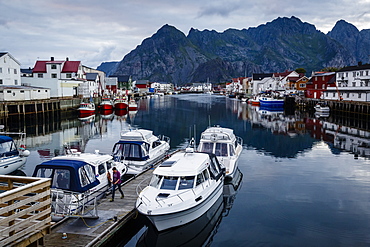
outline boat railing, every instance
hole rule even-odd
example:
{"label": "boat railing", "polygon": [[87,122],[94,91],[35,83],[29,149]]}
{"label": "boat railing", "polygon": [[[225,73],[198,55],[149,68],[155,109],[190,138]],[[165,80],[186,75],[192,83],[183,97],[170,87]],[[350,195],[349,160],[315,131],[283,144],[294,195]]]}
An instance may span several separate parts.
{"label": "boat railing", "polygon": [[75,216],[80,217],[85,217],[98,218],[97,207],[97,201],[108,191],[104,188],[93,192],[86,192],[82,193],[57,189],[52,189],[52,213],[54,216],[65,217],[71,217]]}
{"label": "boat railing", "polygon": [[237,143],[241,145],[242,147],[243,145],[243,139],[241,137],[237,136],[236,137]]}
{"label": "boat railing", "polygon": [[168,136],[162,135],[158,135],[158,139],[162,141],[164,141],[168,143],[170,143],[170,138]]}

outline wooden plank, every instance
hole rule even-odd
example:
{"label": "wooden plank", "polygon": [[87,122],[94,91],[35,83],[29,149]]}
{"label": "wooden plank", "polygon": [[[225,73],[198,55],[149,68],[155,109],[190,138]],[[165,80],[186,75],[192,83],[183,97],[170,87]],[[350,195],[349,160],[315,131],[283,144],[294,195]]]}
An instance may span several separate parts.
{"label": "wooden plank", "polygon": [[[27,209],[23,210],[12,215],[7,217],[0,220],[0,225],[4,225],[8,223],[10,221],[24,216],[33,211],[40,211],[39,209],[42,207],[49,205],[50,205],[51,200],[49,200],[39,203],[33,205]],[[1,230],[0,233],[1,235]]]}
{"label": "wooden plank", "polygon": [[26,235],[22,238],[16,241],[16,243],[12,243],[12,247],[26,247],[39,240],[46,236],[46,235],[50,233],[50,227],[43,229],[40,231],[35,233],[33,232]]}
{"label": "wooden plank", "polygon": [[2,215],[9,211],[19,208],[23,205],[33,202],[35,202],[40,199],[41,199],[50,195],[50,191],[45,191],[45,192],[38,194],[34,196],[30,196],[26,199],[21,201],[19,201],[11,205],[9,205],[6,207],[0,208],[0,215]]}
{"label": "wooden plank", "polygon": [[0,194],[0,203],[4,203],[11,200],[15,200],[19,197],[25,195],[29,193],[33,193],[38,190],[46,187],[50,187],[51,181],[50,179],[46,180],[43,180],[42,178],[42,180],[34,182],[35,183],[28,184],[24,186],[16,188],[12,190],[4,192],[5,193]]}
{"label": "wooden plank", "polygon": [[[12,236],[0,241],[0,246],[6,246],[12,242],[20,238],[21,238],[27,234],[28,234],[29,229],[27,228],[25,229],[24,229]],[[37,223],[32,226],[32,229],[36,229],[40,230],[49,226],[49,224],[50,223],[42,221],[38,223]],[[46,224],[47,223],[47,226]]]}

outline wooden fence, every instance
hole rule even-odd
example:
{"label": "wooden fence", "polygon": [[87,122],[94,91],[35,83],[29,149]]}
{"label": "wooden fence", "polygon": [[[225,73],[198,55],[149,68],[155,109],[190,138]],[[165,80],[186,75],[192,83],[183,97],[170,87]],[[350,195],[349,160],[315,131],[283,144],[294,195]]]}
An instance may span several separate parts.
{"label": "wooden fence", "polygon": [[38,244],[43,244],[43,237],[50,232],[51,220],[51,209],[50,188],[51,184],[50,179],[15,176],[0,175],[0,246],[38,246]]}

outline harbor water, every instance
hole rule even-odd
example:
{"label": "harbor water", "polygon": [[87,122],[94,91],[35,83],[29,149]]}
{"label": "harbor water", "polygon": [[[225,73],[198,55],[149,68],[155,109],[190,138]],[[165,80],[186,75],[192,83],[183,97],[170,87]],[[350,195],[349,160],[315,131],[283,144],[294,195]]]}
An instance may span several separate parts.
{"label": "harbor water", "polygon": [[239,179],[224,184],[224,194],[206,215],[191,223],[182,227],[158,233],[144,216],[138,215],[119,231],[109,244],[111,246],[370,246],[370,131],[340,124],[347,121],[340,121],[332,116],[322,118],[311,113],[294,111],[278,111],[270,112],[224,96],[204,94],[179,94],[141,99],[138,104],[139,108],[137,112],[117,112],[106,115],[97,114],[92,118],[80,119],[74,113],[64,117],[39,117],[26,122],[33,125],[23,127],[21,122],[14,123],[11,130],[27,129],[27,149],[32,152],[21,172],[26,175],[31,176],[35,165],[63,153],[63,146],[67,145],[83,152],[93,152],[97,150],[103,153],[110,153],[114,144],[119,138],[121,130],[127,128],[141,128],[153,130],[156,135],[162,134],[171,138],[171,149],[185,148],[191,136],[199,141],[200,133],[209,126],[218,125],[233,129],[236,135],[244,140],[242,153],[239,162]]}

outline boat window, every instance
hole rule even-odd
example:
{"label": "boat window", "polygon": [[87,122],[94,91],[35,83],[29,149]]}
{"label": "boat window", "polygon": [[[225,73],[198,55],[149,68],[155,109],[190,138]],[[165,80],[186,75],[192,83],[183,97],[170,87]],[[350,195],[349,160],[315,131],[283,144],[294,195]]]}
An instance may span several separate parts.
{"label": "boat window", "polygon": [[0,143],[0,153],[11,152],[11,151],[15,151],[16,149],[15,143],[12,141],[8,141],[6,142]]}
{"label": "boat window", "polygon": [[108,161],[106,162],[107,166],[107,170],[111,169],[113,166],[113,161],[109,160],[111,161]]}
{"label": "boat window", "polygon": [[153,175],[149,185],[155,188],[158,188],[161,180],[162,176],[157,175]]}
{"label": "boat window", "polygon": [[213,151],[213,143],[205,142],[203,144],[202,142],[201,151],[202,152],[212,153]]}
{"label": "boat window", "polygon": [[230,156],[234,156],[235,154],[234,147],[231,145],[229,145],[229,150]]}
{"label": "boat window", "polygon": [[206,168],[203,172],[204,178],[206,180],[208,180],[210,176],[209,177],[209,173],[207,169]]}
{"label": "boat window", "polygon": [[52,187],[56,187],[62,189],[69,189],[70,187],[70,171],[65,169],[55,169],[54,178],[52,183]]}
{"label": "boat window", "polygon": [[99,175],[100,175],[106,172],[106,170],[104,166],[104,162],[102,165],[101,163],[98,167],[98,171]]}
{"label": "boat window", "polygon": [[95,181],[95,176],[90,165],[86,165],[84,166],[79,168],[79,173],[81,185],[83,187]]}
{"label": "boat window", "polygon": [[39,177],[44,178],[52,178],[53,173],[53,169],[49,168],[40,168],[39,170],[38,168],[37,175],[35,176]]}
{"label": "boat window", "polygon": [[142,145],[142,149],[143,155],[141,156],[147,156],[150,148],[150,144],[146,143],[143,143]]}
{"label": "boat window", "polygon": [[176,188],[177,183],[178,179],[178,177],[166,176],[164,176],[163,181],[161,187],[161,189],[175,190]]}
{"label": "boat window", "polygon": [[193,176],[187,176],[183,177],[180,177],[179,187],[178,188],[179,190],[186,189],[192,189],[194,184],[195,177]]}
{"label": "boat window", "polygon": [[159,141],[154,141],[152,144],[152,148],[156,148],[156,147],[161,145],[161,142]]}
{"label": "boat window", "polygon": [[196,183],[196,187],[197,186],[203,183],[204,181],[204,177],[202,173],[201,173],[197,175]]}
{"label": "boat window", "polygon": [[227,151],[227,144],[225,143],[216,143],[215,151],[215,155],[218,156],[228,156]]}

